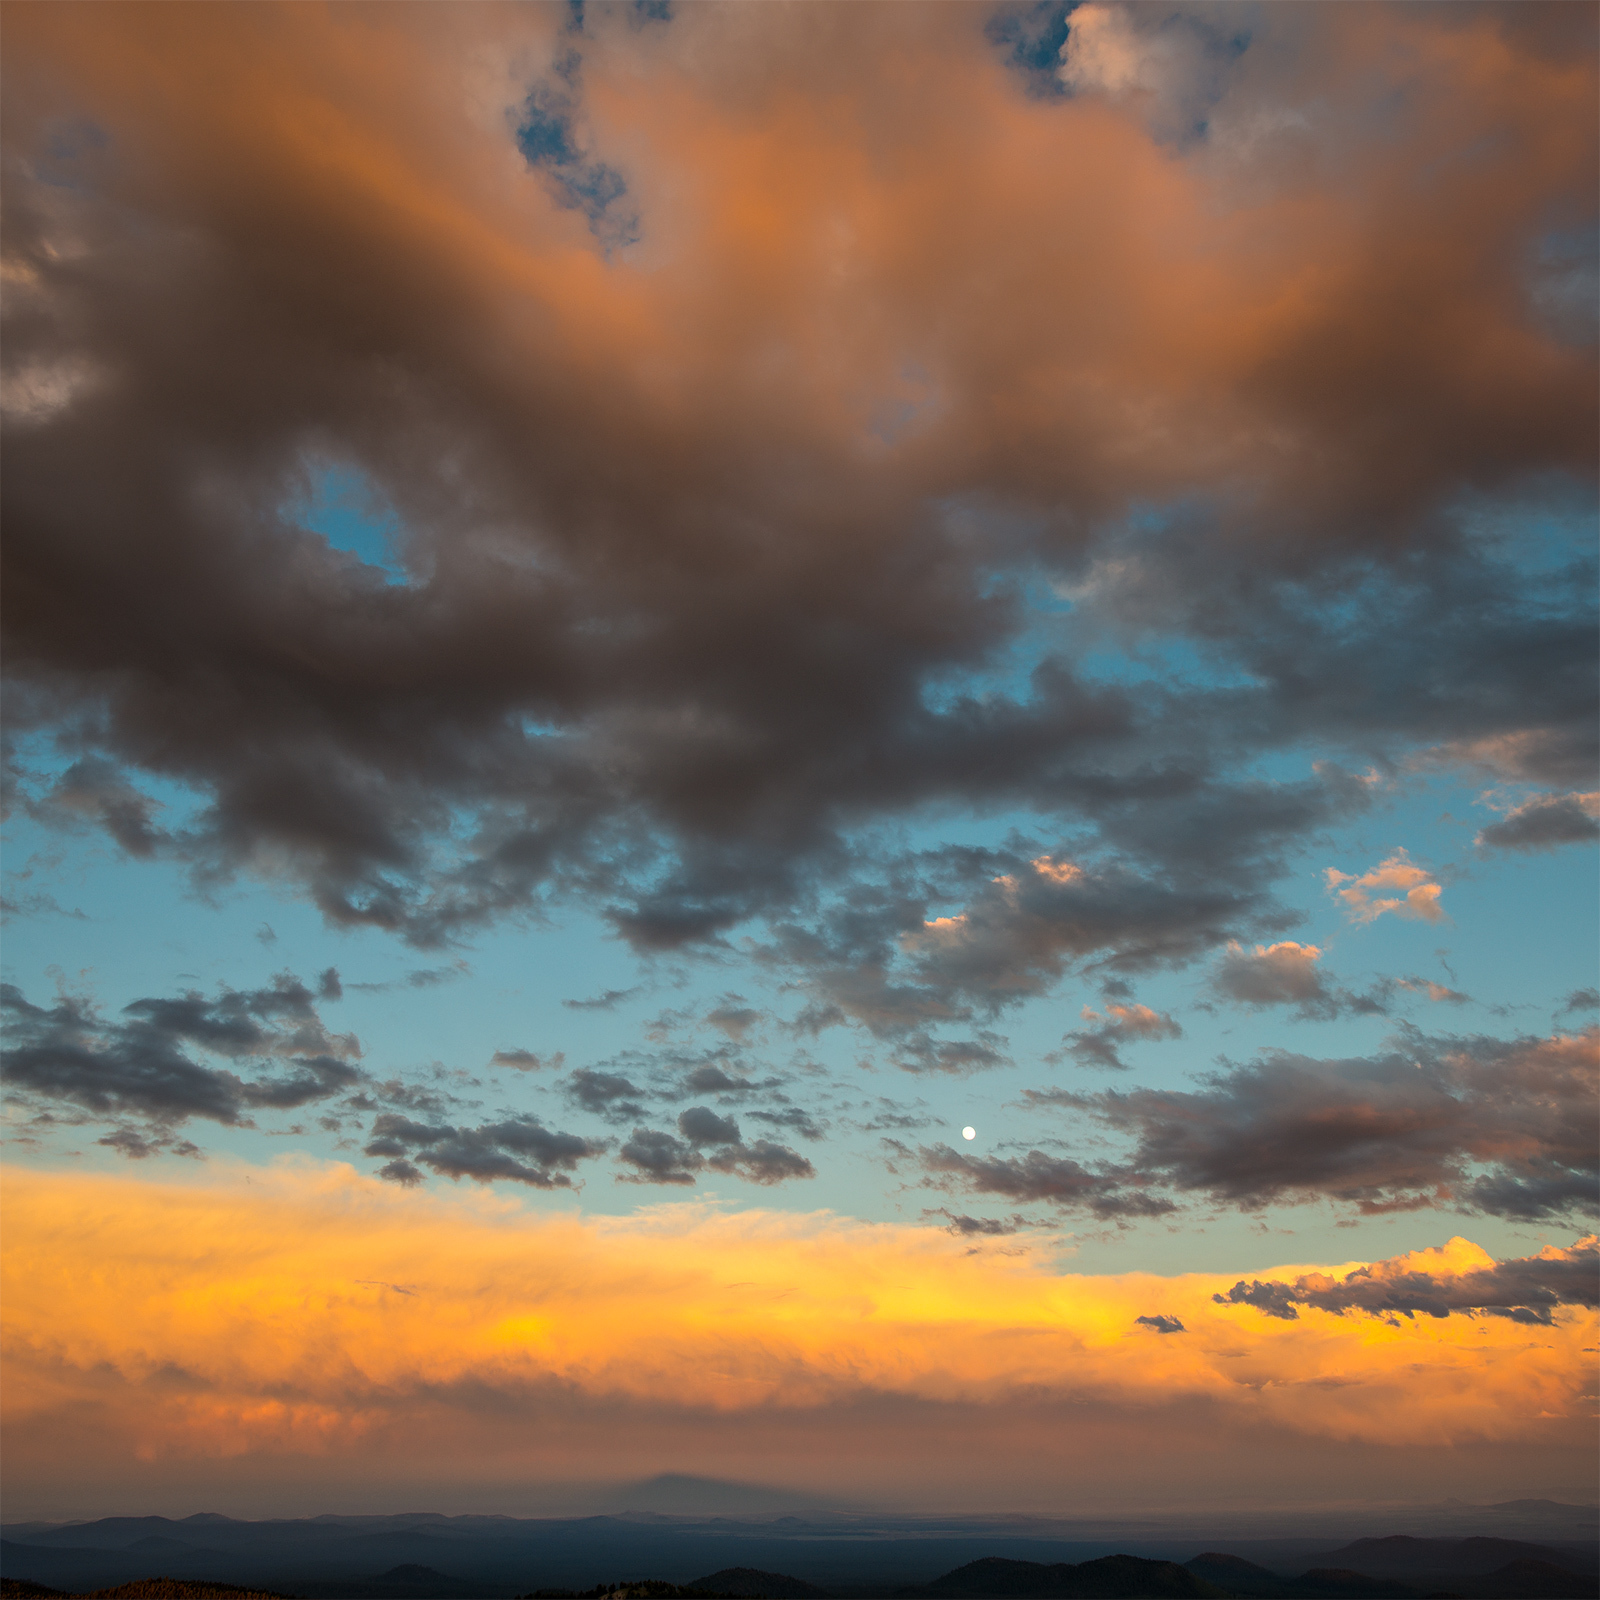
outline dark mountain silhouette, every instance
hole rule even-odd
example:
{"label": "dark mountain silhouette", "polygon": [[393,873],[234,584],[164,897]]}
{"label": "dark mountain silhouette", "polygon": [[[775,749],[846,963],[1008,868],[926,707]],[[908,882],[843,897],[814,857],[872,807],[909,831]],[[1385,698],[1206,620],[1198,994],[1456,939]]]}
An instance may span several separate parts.
{"label": "dark mountain silhouette", "polygon": [[1315,1558],[1320,1562],[1370,1573],[1414,1571],[1444,1571],[1489,1574],[1514,1561],[1539,1560],[1569,1571],[1593,1571],[1593,1559],[1585,1564],[1571,1552],[1529,1542],[1485,1536],[1456,1539],[1421,1538],[1397,1535],[1388,1537],[1361,1539]]}
{"label": "dark mountain silhouette", "polygon": [[764,1597],[768,1600],[809,1600],[825,1596],[828,1592],[798,1578],[748,1567],[730,1567],[691,1581],[690,1588],[718,1595],[744,1597]]}
{"label": "dark mountain silhouette", "polygon": [[330,1580],[307,1579],[294,1584],[296,1592],[313,1600],[474,1600],[483,1593],[483,1585],[449,1575],[429,1566],[415,1563],[402,1563],[372,1577],[350,1580]]}
{"label": "dark mountain silhouette", "polygon": [[1233,1595],[1250,1596],[1277,1596],[1284,1592],[1286,1579],[1278,1573],[1236,1555],[1218,1552],[1206,1552],[1182,1564],[1195,1576]]}
{"label": "dark mountain silhouette", "polygon": [[82,1600],[284,1600],[283,1596],[267,1591],[259,1591],[222,1583],[194,1582],[169,1578],[150,1578],[129,1583],[113,1588],[94,1592]]}
{"label": "dark mountain silhouette", "polygon": [[1174,1563],[1118,1554],[1078,1564],[1046,1564],[987,1557],[952,1570],[923,1587],[901,1591],[906,1596],[995,1598],[1014,1597],[1074,1597],[1078,1600],[1117,1600],[1121,1597],[1179,1597],[1189,1600],[1221,1596],[1224,1591]]}
{"label": "dark mountain silhouette", "polygon": [[1287,1582],[1281,1592],[1287,1595],[1346,1600],[1407,1600],[1424,1595],[1424,1590],[1392,1579],[1371,1576],[1353,1570],[1340,1568],[1314,1568]]}
{"label": "dark mountain silhouette", "polygon": [[1510,1562],[1490,1574],[1476,1585],[1461,1588],[1464,1596],[1493,1596],[1497,1600],[1594,1600],[1600,1593],[1600,1581],[1593,1576],[1575,1572],[1542,1559],[1526,1558]]}

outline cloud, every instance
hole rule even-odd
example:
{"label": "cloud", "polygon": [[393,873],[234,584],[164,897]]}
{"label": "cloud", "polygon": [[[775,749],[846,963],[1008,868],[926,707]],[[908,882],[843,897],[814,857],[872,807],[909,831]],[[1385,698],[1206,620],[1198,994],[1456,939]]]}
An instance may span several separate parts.
{"label": "cloud", "polygon": [[[1197,1407],[1205,1441],[1242,1436],[1294,1459],[1353,1440],[1401,1448],[1409,1472],[1423,1447],[1469,1448],[1477,1439],[1588,1458],[1595,1314],[1533,1265],[1517,1264],[1557,1297],[1537,1341],[1507,1318],[1416,1317],[1374,1338],[1367,1317],[1306,1309],[1292,1322],[1222,1304],[1239,1273],[1064,1273],[1051,1249],[978,1250],[941,1227],[859,1222],[837,1216],[664,1204],[631,1216],[583,1216],[473,1193],[404,1190],[333,1165],[288,1163],[157,1181],[9,1167],[3,1177],[8,1231],[52,1243],[44,1253],[8,1249],[1,1264],[8,1325],[7,1425],[53,1467],[140,1458],[220,1473],[244,1451],[252,1463],[287,1454],[301,1477],[329,1458],[344,1477],[378,1471],[402,1438],[425,1438],[434,1471],[481,1471],[485,1460],[521,1459],[553,1477],[595,1433],[594,1474],[623,1427],[647,1469],[758,1448],[820,1434],[836,1449],[816,1469],[826,1477],[881,1433],[896,1443],[899,1482],[928,1454],[927,1431],[885,1422],[956,1417],[969,1468],[987,1475],[1022,1451],[1035,1474],[1053,1459],[1066,1418],[1077,1418],[1073,1436],[1128,1440],[1147,1482],[1150,1450]],[[1290,1286],[1316,1275],[1344,1285],[1366,1262],[1266,1263],[1260,1277]],[[1454,1245],[1449,1259],[1414,1263],[1441,1281],[1493,1264],[1472,1246]],[[745,1419],[751,1433],[701,1435],[695,1418]],[[1185,1328],[1181,1337],[1152,1337],[1149,1306]],[[94,1427],[71,1429],[66,1419],[91,1403]],[[559,1439],[545,1443],[551,1414],[567,1419]],[[1044,1408],[1049,1425],[1035,1433],[1025,1421]],[[1516,1304],[1545,1305],[1527,1285]],[[1101,1481],[1116,1451],[1094,1462]]]}
{"label": "cloud", "polygon": [[1433,981],[1416,976],[1381,980],[1362,993],[1331,982],[1332,976],[1321,968],[1322,949],[1293,941],[1281,941],[1270,946],[1255,945],[1253,953],[1232,941],[1210,974],[1213,991],[1235,1004],[1252,1006],[1293,1005],[1295,1020],[1330,1021],[1342,1015],[1387,1015],[1397,989],[1428,995],[1431,1000],[1470,1003],[1470,996]]}
{"label": "cloud", "polygon": [[600,996],[587,999],[564,999],[561,1004],[568,1009],[579,1010],[611,1010],[640,991],[638,985],[624,989],[613,989],[603,992]]}
{"label": "cloud", "polygon": [[[131,855],[182,860],[207,893],[243,873],[301,892],[331,926],[371,926],[437,950],[486,926],[581,901],[643,951],[712,946],[752,920],[818,938],[817,999],[870,1026],[909,1034],[1044,992],[1078,961],[1141,971],[1290,927],[1273,891],[1297,849],[1371,801],[1350,774],[1268,782],[1253,775],[1291,749],[1379,764],[1509,762],[1540,783],[1579,783],[1594,742],[1593,624],[1582,560],[1556,574],[1510,558],[1460,508],[1587,493],[1596,429],[1593,353],[1540,321],[1529,271],[1553,216],[1591,214],[1593,62],[1489,11],[1267,8],[1244,47],[1202,14],[1089,5],[1063,24],[1068,96],[1029,99],[1012,73],[978,68],[982,20],[960,8],[692,9],[661,29],[592,13],[576,35],[558,10],[474,9],[446,33],[423,11],[197,11],[182,30],[113,9],[91,48],[60,7],[32,7],[8,37],[8,68],[31,87],[8,126],[8,359],[29,397],[7,424],[8,723],[55,765],[15,768],[20,803],[51,826],[97,828]],[[959,896],[901,904],[859,964],[827,912],[899,866],[860,842],[907,816],[1024,814],[1039,841]],[[293,511],[325,462],[360,473],[395,513],[397,582],[333,549]],[[1203,670],[1155,676],[1101,671],[1097,646],[1191,651]],[[50,129],[90,114],[108,139],[73,156],[74,183],[48,182]],[[913,363],[934,396],[890,440],[873,426]],[[1048,629],[1029,597],[1040,576],[1080,597]],[[1425,883],[1399,903],[1430,916]]]}
{"label": "cloud", "polygon": [[[1354,923],[1369,923],[1388,911],[1402,917],[1434,922],[1440,922],[1445,915],[1439,903],[1442,889],[1429,872],[1412,864],[1404,849],[1397,849],[1378,866],[1357,877],[1329,867],[1324,874],[1328,889],[1345,903],[1347,914]],[[1394,891],[1385,897],[1384,891]]]}
{"label": "cloud", "polygon": [[508,1067],[520,1071],[535,1071],[547,1069],[558,1069],[564,1064],[565,1056],[562,1051],[542,1056],[538,1053],[521,1048],[513,1048],[506,1050],[495,1050],[490,1062],[492,1066]]}
{"label": "cloud", "polygon": [[1215,989],[1227,998],[1249,1005],[1297,1004],[1303,1007],[1323,1007],[1333,999],[1323,984],[1318,965],[1322,955],[1320,947],[1283,940],[1268,947],[1257,945],[1252,954],[1236,943],[1230,943],[1212,978]]}
{"label": "cloud", "polygon": [[1182,1036],[1182,1027],[1170,1016],[1139,1004],[1123,1004],[1107,1002],[1105,1016],[1085,1006],[1082,1013],[1082,1021],[1097,1025],[1066,1035],[1067,1050],[1081,1065],[1127,1070],[1118,1052],[1121,1046],[1132,1040],[1176,1039]]}
{"label": "cloud", "polygon": [[377,1115],[363,1153],[372,1158],[393,1158],[379,1175],[408,1187],[420,1181],[419,1165],[455,1181],[465,1177],[484,1184],[507,1180],[543,1190],[572,1187],[571,1175],[582,1162],[596,1158],[610,1147],[609,1143],[549,1130],[536,1118],[522,1114],[474,1127],[423,1124],[393,1112]]}
{"label": "cloud", "polygon": [[[13,985],[0,986],[0,1009],[7,1015],[9,1044],[3,1054],[8,1095],[35,1106],[64,1105],[89,1118],[143,1117],[167,1130],[196,1117],[227,1125],[248,1124],[252,1112],[294,1109],[351,1089],[367,1076],[356,1064],[362,1051],[355,1035],[331,1033],[322,1023],[310,989],[288,972],[257,990],[223,990],[211,999],[194,990],[174,997],[137,999],[122,1009],[119,1019],[109,1020],[87,999],[63,993],[52,1007],[35,1006]],[[253,1065],[253,1078],[203,1062],[207,1056]],[[135,1154],[134,1142],[119,1136],[111,1147]],[[141,1155],[162,1141],[146,1131]]]}
{"label": "cloud", "polygon": [[1245,48],[1249,35],[1219,33],[1205,15],[1190,9],[1091,3],[1078,6],[1067,15],[1068,34],[1060,49],[1060,80],[1074,94],[1102,94],[1114,100],[1133,99],[1142,103],[1150,128],[1158,139],[1182,140],[1203,133],[1205,111],[1219,98],[1226,62]]}
{"label": "cloud", "polygon": [[1186,1332],[1184,1325],[1179,1318],[1159,1314],[1155,1315],[1140,1315],[1133,1320],[1135,1324],[1149,1327],[1159,1334],[1163,1335]]}
{"label": "cloud", "polygon": [[1292,1283],[1239,1280],[1229,1292],[1212,1296],[1217,1304],[1246,1304],[1280,1320],[1296,1320],[1302,1305],[1339,1315],[1356,1310],[1391,1319],[1396,1315],[1411,1318],[1420,1313],[1443,1320],[1453,1312],[1483,1313],[1526,1324],[1554,1326],[1554,1314],[1563,1306],[1595,1307],[1600,1301],[1600,1245],[1593,1234],[1567,1249],[1547,1245],[1537,1256],[1500,1261],[1463,1239],[1355,1269],[1341,1276],[1322,1273],[1303,1274]]}
{"label": "cloud", "polygon": [[1084,1208],[1103,1221],[1160,1216],[1177,1210],[1173,1201],[1130,1186],[1130,1174],[1122,1169],[1088,1170],[1075,1161],[1034,1150],[1022,1158],[974,1157],[941,1144],[919,1150],[920,1163],[929,1186],[995,1195],[1027,1203],[1048,1203],[1065,1209]]}
{"label": "cloud", "polygon": [[706,1019],[708,1024],[721,1030],[735,1043],[741,1043],[752,1027],[761,1020],[761,1012],[748,1007],[730,1003],[718,1007],[707,1014]]}
{"label": "cloud", "polygon": [[729,1099],[743,1099],[755,1093],[779,1087],[784,1080],[775,1076],[758,1080],[729,1073],[724,1067],[713,1062],[707,1062],[696,1067],[686,1074],[682,1081],[682,1091],[687,1094],[715,1093]]}
{"label": "cloud", "polygon": [[625,1175],[623,1181],[692,1185],[696,1174],[707,1170],[741,1178],[748,1182],[769,1185],[797,1178],[812,1178],[817,1175],[811,1163],[792,1149],[762,1138],[746,1145],[734,1118],[724,1118],[704,1106],[687,1108],[676,1120],[681,1139],[661,1131],[638,1127],[619,1152],[623,1161],[636,1169],[635,1174]]}
{"label": "cloud", "polygon": [[647,1096],[625,1076],[588,1068],[579,1068],[569,1075],[565,1091],[575,1104],[589,1111],[620,1119],[629,1119],[643,1114],[642,1100]]}
{"label": "cloud", "polygon": [[1443,1205],[1527,1220],[1595,1210],[1600,1172],[1600,1129],[1595,1108],[1600,1031],[1503,1041],[1485,1038],[1433,1039],[1407,1029],[1396,1042],[1404,1048],[1379,1057],[1329,1061],[1273,1050],[1254,1063],[1207,1075],[1200,1090],[1135,1090],[1125,1093],[1029,1092],[1034,1104],[1069,1107],[1136,1141],[1132,1152],[1106,1176],[1247,1209],[1320,1197],[1351,1205],[1368,1215]]}
{"label": "cloud", "polygon": [[1593,842],[1600,838],[1600,792],[1537,795],[1511,808],[1502,820],[1486,827],[1477,834],[1475,841],[1479,848],[1493,850],[1538,851],[1554,849],[1566,844]]}

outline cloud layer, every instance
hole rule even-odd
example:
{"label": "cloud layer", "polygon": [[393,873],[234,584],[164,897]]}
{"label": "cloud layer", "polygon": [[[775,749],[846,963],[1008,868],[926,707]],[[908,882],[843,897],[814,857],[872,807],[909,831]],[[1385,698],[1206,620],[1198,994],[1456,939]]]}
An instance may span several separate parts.
{"label": "cloud layer", "polygon": [[[662,1470],[705,1470],[680,1452],[715,1421],[731,1449],[746,1450],[745,1433],[810,1439],[797,1470],[823,1482],[857,1449],[903,1448],[907,1485],[932,1481],[914,1456],[942,1416],[960,1421],[972,1481],[1023,1453],[1036,1472],[1050,1455],[1023,1420],[1029,1407],[1079,1419],[1074,1437],[1114,1423],[1124,1442],[1107,1450],[1107,1471],[1167,1437],[1184,1441],[1196,1407],[1210,1437],[1254,1437],[1253,1456],[1344,1443],[1470,1450],[1478,1441],[1586,1449],[1591,1243],[1499,1264],[1465,1240],[1390,1262],[1284,1266],[1264,1274],[1294,1299],[1293,1318],[1234,1301],[1235,1274],[1075,1274],[1052,1263],[1050,1249],[986,1248],[938,1228],[864,1224],[837,1217],[666,1205],[622,1219],[533,1213],[480,1192],[411,1195],[336,1167],[293,1162],[174,1185],[10,1169],[6,1181],[5,1338],[8,1435],[38,1470],[61,1471],[80,1452],[137,1453],[157,1476],[194,1462],[221,1473],[232,1458],[346,1471],[410,1439],[455,1474],[475,1459],[522,1476],[601,1460],[622,1429],[638,1441],[631,1472],[649,1472],[661,1447]],[[1537,1340],[1522,1319],[1385,1315],[1417,1302],[1422,1279],[1455,1310],[1516,1304],[1539,1312]],[[873,1445],[888,1407],[901,1421]]]}

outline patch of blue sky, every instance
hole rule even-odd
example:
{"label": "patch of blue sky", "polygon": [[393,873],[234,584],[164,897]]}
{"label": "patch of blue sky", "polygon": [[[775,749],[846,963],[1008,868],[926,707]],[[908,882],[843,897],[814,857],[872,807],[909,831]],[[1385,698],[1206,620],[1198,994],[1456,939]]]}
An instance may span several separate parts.
{"label": "patch of blue sky", "polygon": [[327,465],[314,468],[309,475],[309,493],[284,508],[284,517],[322,536],[332,549],[353,555],[365,565],[384,571],[387,583],[409,583],[410,576],[401,558],[402,521],[367,474],[345,465]]}
{"label": "patch of blue sky", "polygon": [[1513,497],[1466,490],[1447,510],[1447,515],[1470,537],[1499,558],[1513,565],[1522,579],[1543,577],[1560,581],[1557,597],[1572,605],[1570,581],[1575,569],[1594,568],[1596,547],[1600,540],[1600,507],[1592,487],[1564,474],[1548,474]]}
{"label": "patch of blue sky", "polygon": [[1020,77],[1029,96],[1041,99],[1065,99],[1071,93],[1060,77],[1061,51],[1067,40],[1071,15],[1077,8],[1078,0],[1026,0],[999,5],[987,20],[984,31],[989,44],[1000,52],[1006,66]]}
{"label": "patch of blue sky", "polygon": [[[553,63],[552,75],[534,86],[520,110],[514,136],[518,148],[529,165],[543,171],[550,180],[553,195],[562,207],[581,211],[588,220],[591,232],[608,254],[641,240],[641,221],[636,209],[621,204],[629,193],[622,173],[587,152],[577,131],[581,100],[581,57],[576,49],[568,49]],[[571,32],[581,33],[583,26],[582,3],[574,5]]]}
{"label": "patch of blue sky", "polygon": [[[76,746],[68,729],[58,738],[56,729],[34,729],[11,735],[13,759],[20,797],[34,802],[47,800],[50,791],[71,768],[85,758],[85,752]],[[153,803],[152,826],[168,831],[177,831],[192,825],[208,803],[206,794],[196,788],[160,774],[129,768],[122,775],[130,786]],[[4,831],[9,838],[15,818],[7,818]]]}

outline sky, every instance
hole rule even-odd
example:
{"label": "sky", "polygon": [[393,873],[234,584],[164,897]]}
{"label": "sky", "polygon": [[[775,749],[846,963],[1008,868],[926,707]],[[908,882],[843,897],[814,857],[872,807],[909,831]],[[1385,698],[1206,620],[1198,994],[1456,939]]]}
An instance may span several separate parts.
{"label": "sky", "polygon": [[1596,11],[1586,4],[317,4],[8,6],[4,7],[5,1237],[5,1488],[11,1516],[531,1508],[559,1484],[698,1472],[892,1507],[1133,1511],[1413,1499],[1592,1499],[1597,1247],[1596,299]]}

